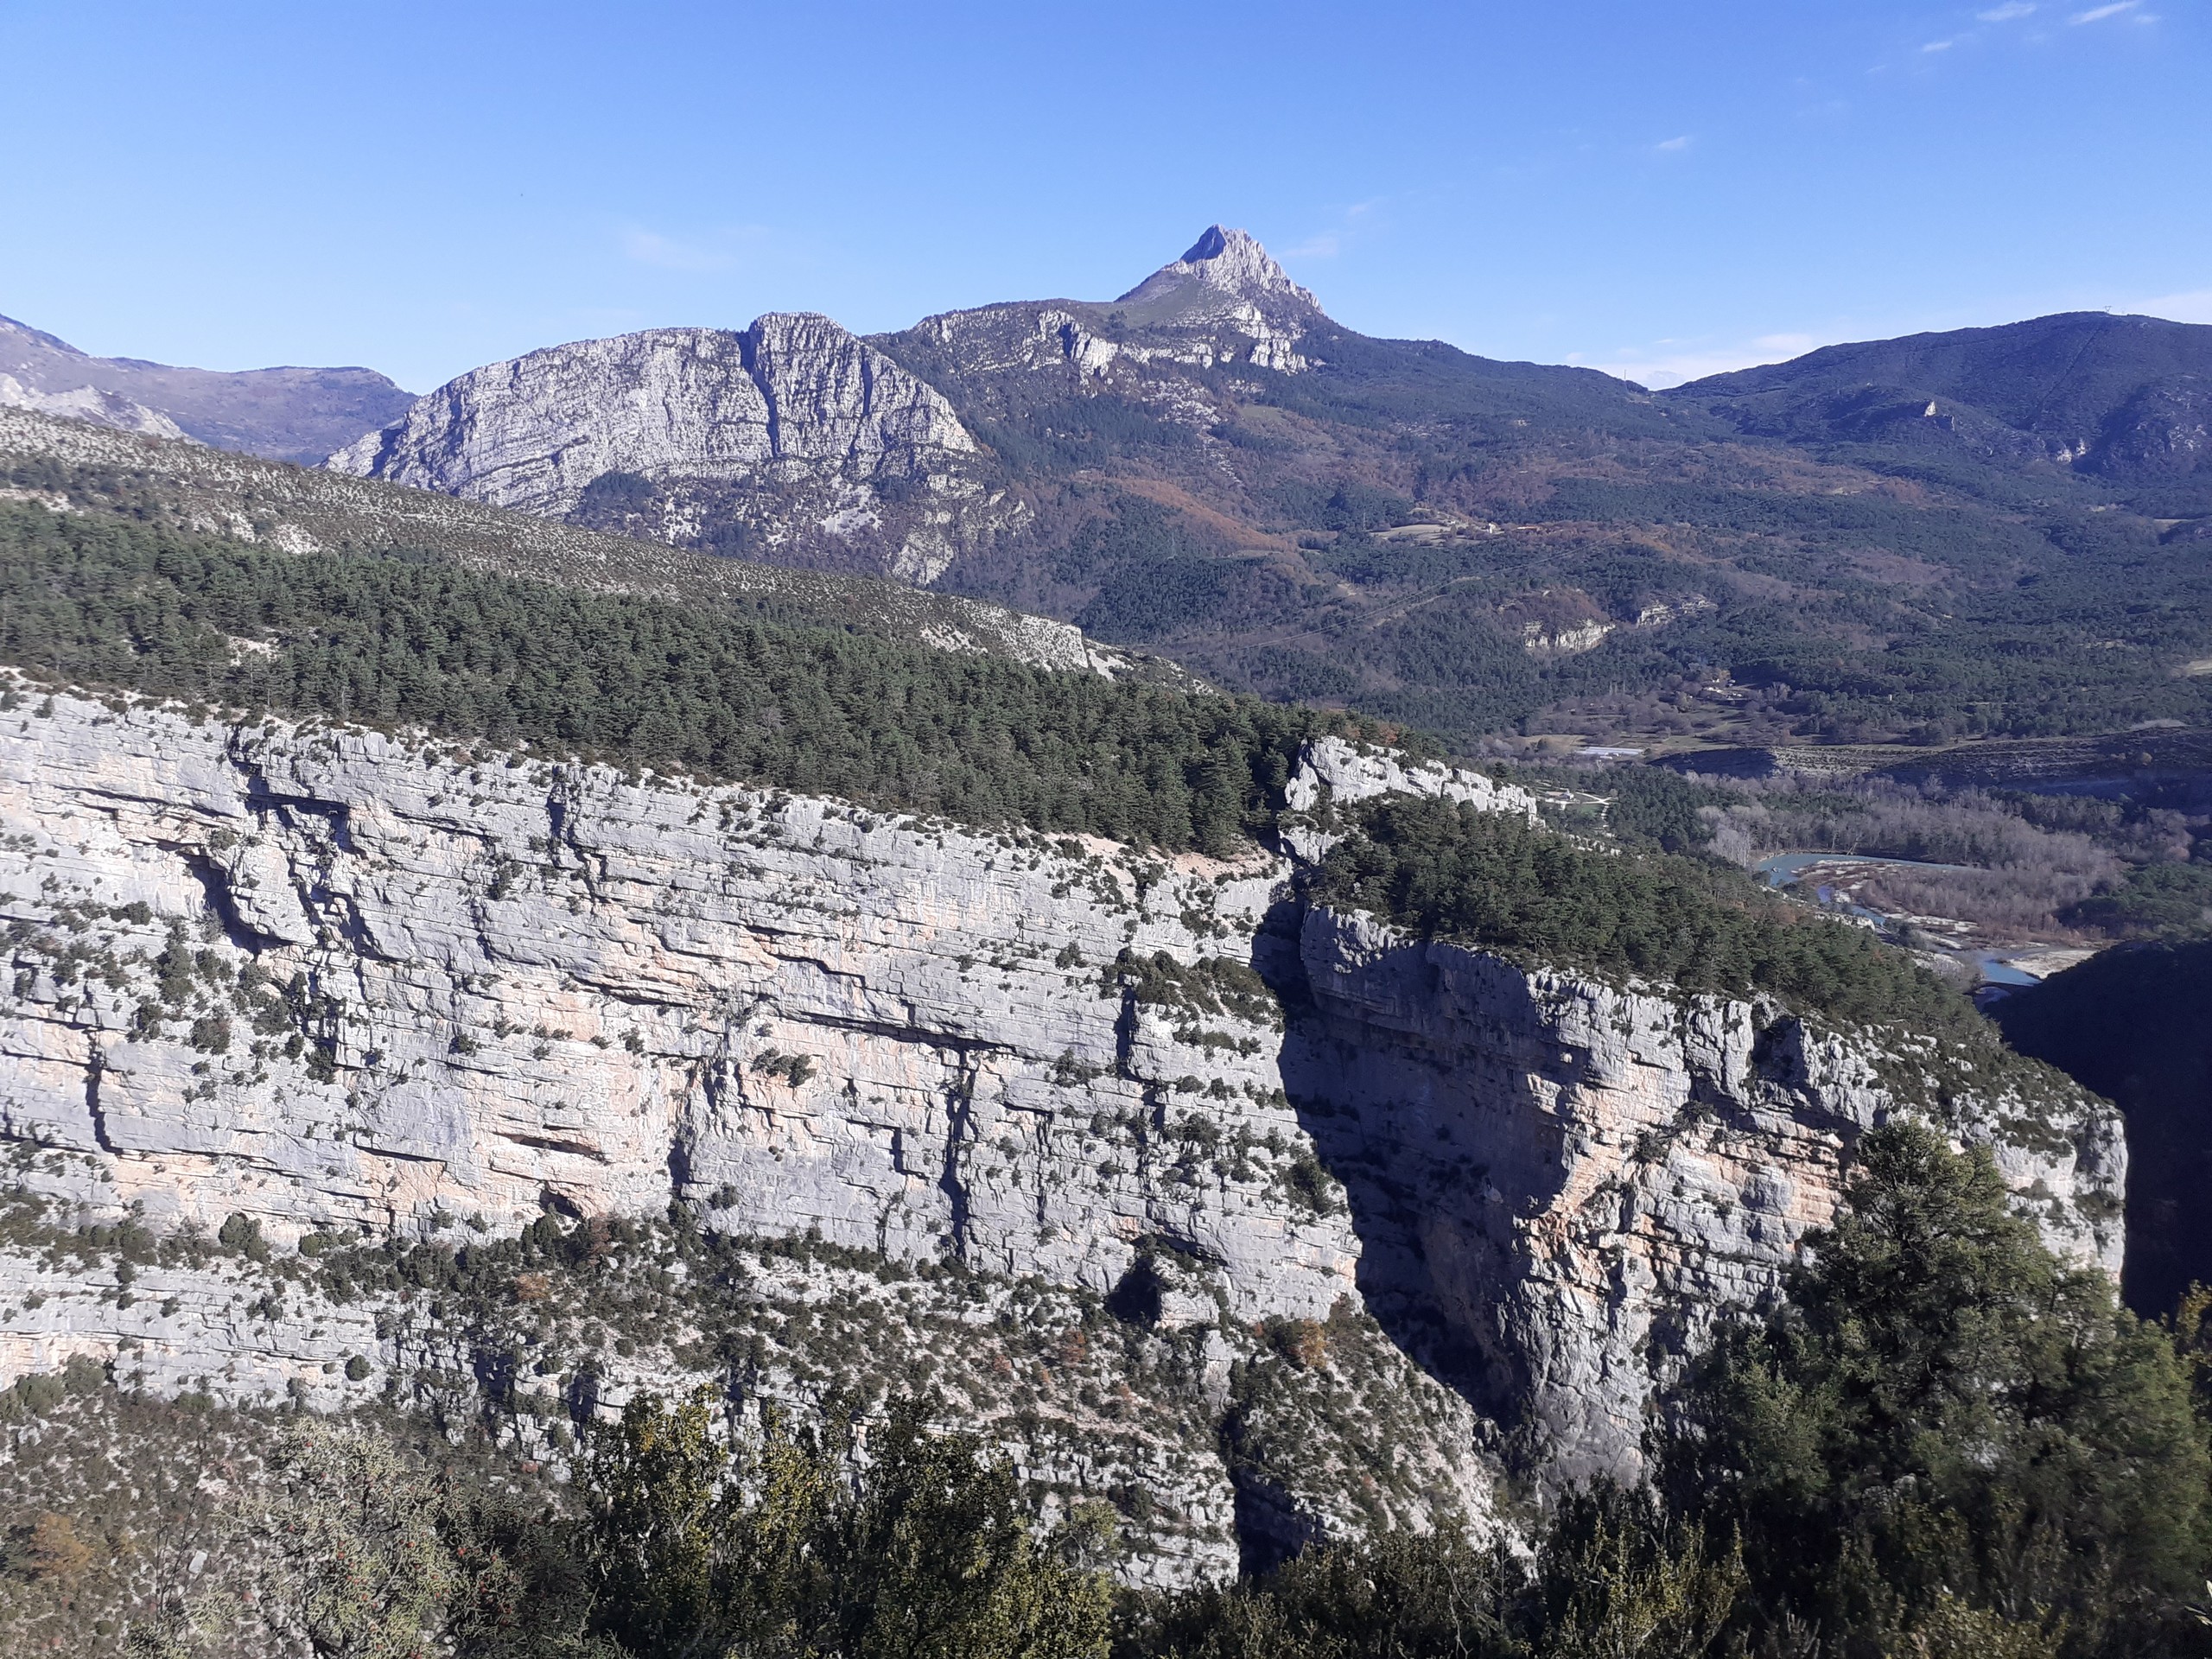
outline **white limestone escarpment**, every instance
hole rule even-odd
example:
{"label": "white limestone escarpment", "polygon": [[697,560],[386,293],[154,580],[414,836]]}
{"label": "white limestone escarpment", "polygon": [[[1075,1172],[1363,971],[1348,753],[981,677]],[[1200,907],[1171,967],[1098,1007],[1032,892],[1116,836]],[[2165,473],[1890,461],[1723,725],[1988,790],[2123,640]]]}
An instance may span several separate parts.
{"label": "white limestone escarpment", "polygon": [[1020,503],[989,485],[982,450],[938,392],[822,315],[769,314],[741,332],[692,327],[664,328],[552,347],[470,372],[418,400],[398,422],[337,452],[327,463],[332,470],[442,492],[551,518],[577,513],[594,483],[612,478],[650,486],[601,507],[626,512],[625,526],[670,543],[733,543],[779,563],[864,571],[922,585],[936,578],[957,554],[1016,522]]}
{"label": "white limestone escarpment", "polygon": [[[1362,1472],[1395,1435],[1410,1473],[1382,1511],[1405,1520],[1480,1510],[1486,1465],[1474,1415],[1395,1357],[1409,1353],[1506,1426],[1526,1456],[1569,1472],[1631,1464],[1643,1400],[1712,1309],[1771,1294],[1803,1229],[1827,1220],[1853,1135],[1891,1111],[1922,1109],[1907,1055],[1760,1007],[1536,970],[1303,904],[1296,861],[1325,842],[1319,824],[1286,838],[1304,854],[1220,862],[1023,833],[990,835],[852,806],[385,734],[23,692],[0,713],[0,875],[12,962],[0,989],[0,1134],[13,1147],[12,1191],[48,1201],[47,1243],[0,1246],[0,1382],[90,1352],[159,1389],[337,1400],[381,1387],[574,1390],[588,1348],[607,1390],[730,1371],[702,1300],[613,1348],[607,1319],[542,1285],[461,1328],[452,1297],[397,1284],[335,1302],[260,1283],[236,1256],[67,1266],[67,1229],[130,1217],[156,1237],[251,1217],[283,1261],[304,1241],[505,1237],[551,1210],[576,1224],[664,1213],[673,1198],[710,1232],[856,1253],[891,1278],[817,1264],[817,1301],[894,1311],[963,1370],[965,1396],[1038,1446],[1064,1424],[1092,1471],[1214,1518],[1181,1537],[1179,1572],[1218,1570],[1231,1511],[1245,1535],[1366,1522]],[[2020,1198],[2074,1255],[2113,1262],[2122,1158],[2111,1109],[2074,1090],[2034,1106],[1964,1081],[1936,1114],[1959,1137],[1992,1142]],[[1496,810],[1529,810],[1518,791],[1318,743],[1292,793],[1312,811],[1392,788],[1457,793]],[[793,1327],[827,1328],[819,1311],[775,1314],[763,1376],[797,1376]],[[1330,1480],[1300,1487],[1286,1446]],[[690,1282],[670,1256],[656,1294]]]}

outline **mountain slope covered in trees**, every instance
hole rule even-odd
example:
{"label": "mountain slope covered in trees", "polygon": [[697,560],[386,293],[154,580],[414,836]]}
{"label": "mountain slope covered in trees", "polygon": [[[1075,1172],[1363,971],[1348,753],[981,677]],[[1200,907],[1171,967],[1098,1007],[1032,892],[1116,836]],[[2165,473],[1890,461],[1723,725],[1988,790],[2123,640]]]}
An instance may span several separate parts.
{"label": "mountain slope covered in trees", "polygon": [[2196,535],[2212,525],[2202,402],[2212,328],[2091,314],[1824,353],[1656,395],[1587,370],[1489,361],[1439,342],[1370,340],[1277,294],[1262,323],[1147,315],[1119,304],[1039,302],[950,314],[880,342],[948,397],[1039,509],[1033,531],[957,561],[940,582],[1082,621],[1103,637],[1148,642],[1234,687],[1349,705],[1467,739],[1487,731],[1559,729],[1649,741],[1930,740],[2104,731],[2155,718],[2203,724],[2207,682],[2181,672],[2212,650]]}
{"label": "mountain slope covered in trees", "polygon": [[[536,353],[537,378],[479,373],[417,403],[404,423],[412,451],[442,457],[426,479],[465,496],[504,489],[510,476],[606,457],[537,507],[586,525],[801,567],[885,572],[1077,623],[1102,639],[1154,649],[1232,690],[1355,709],[1468,742],[1486,734],[1564,733],[1669,745],[2037,737],[2119,731],[2150,720],[2212,724],[2212,608],[2200,552],[2212,520],[2207,427],[2212,327],[2093,313],[1844,346],[1656,394],[1587,369],[1492,361],[1440,342],[1371,339],[1337,322],[1244,234],[1219,228],[1116,302],[1025,301],[950,313],[861,342],[822,319],[776,319],[779,346],[708,351],[712,331],[666,331]],[[718,409],[760,402],[753,383],[784,387],[735,461]],[[538,380],[594,388],[555,422]],[[384,449],[365,437],[346,464],[375,470]],[[663,413],[642,437],[629,409],[641,402]]]}

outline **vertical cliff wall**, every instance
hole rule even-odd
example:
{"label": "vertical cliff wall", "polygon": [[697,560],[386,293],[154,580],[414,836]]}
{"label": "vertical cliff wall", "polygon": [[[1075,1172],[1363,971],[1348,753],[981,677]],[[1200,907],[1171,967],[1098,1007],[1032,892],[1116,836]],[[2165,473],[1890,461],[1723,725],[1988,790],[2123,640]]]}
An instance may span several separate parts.
{"label": "vertical cliff wall", "polygon": [[1015,524],[1020,505],[989,486],[982,450],[942,396],[880,352],[821,315],[769,314],[742,332],[668,327],[547,348],[468,372],[418,400],[396,423],[341,449],[327,462],[334,469],[655,539],[753,552],[780,563],[888,575],[919,585],[935,579],[958,554]]}
{"label": "vertical cliff wall", "polygon": [[1298,948],[1309,1001],[1286,1051],[1283,1076],[1327,1166],[1349,1189],[1364,1300],[1399,1342],[1501,1419],[1555,1480],[1618,1471],[1640,1440],[1652,1391],[1725,1311],[1770,1299],[1798,1237],[1834,1216],[1849,1149],[1859,1134],[1901,1110],[1916,1110],[1996,1154],[2000,1170],[2056,1250],[2118,1274],[2126,1151],[2116,1115],[2056,1077],[1960,1090],[1940,1057],[1819,1028],[1778,1007],[1522,969],[1478,950],[1410,940],[1370,918],[1315,907],[1304,914]]}
{"label": "vertical cliff wall", "polygon": [[[1891,1110],[1929,1109],[1962,1137],[1996,1142],[2009,1178],[2063,1249],[2113,1261],[2121,1156],[2111,1114],[2076,1091],[2038,1102],[1916,1089],[1914,1060],[1764,1007],[1536,971],[1303,905],[1294,856],[1164,859],[1105,842],[972,830],[880,810],[385,734],[26,693],[0,712],[0,874],[12,961],[0,1001],[0,1116],[16,1198],[0,1255],[0,1381],[90,1352],[155,1389],[337,1402],[378,1390],[455,1416],[484,1408],[533,1446],[635,1389],[717,1375],[748,1397],[929,1384],[1002,1434],[1056,1491],[1116,1494],[1162,1575],[1191,1577],[1324,1529],[1486,1513],[1494,1445],[1568,1476],[1632,1461],[1644,1398],[1714,1308],[1770,1294],[1802,1230],[1828,1217],[1852,1136]],[[1447,791],[1499,810],[1528,810],[1517,791],[1327,743],[1311,753],[1291,803],[1323,820],[1333,802],[1393,789]]]}

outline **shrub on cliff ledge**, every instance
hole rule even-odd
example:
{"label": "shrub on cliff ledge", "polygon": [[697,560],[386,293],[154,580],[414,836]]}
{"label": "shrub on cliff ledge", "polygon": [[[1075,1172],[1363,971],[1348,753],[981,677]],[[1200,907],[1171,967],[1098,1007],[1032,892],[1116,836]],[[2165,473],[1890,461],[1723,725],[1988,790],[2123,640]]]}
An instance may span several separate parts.
{"label": "shrub on cliff ledge", "polygon": [[583,1535],[597,1600],[593,1623],[632,1655],[842,1656],[843,1659],[1104,1659],[1111,1629],[1108,1580],[1081,1561],[1089,1535],[1081,1524],[1039,1541],[1018,1501],[1019,1484],[1004,1463],[985,1461],[971,1436],[928,1434],[912,1407],[898,1410],[871,1435],[866,1473],[855,1478],[848,1460],[815,1438],[792,1439],[771,1424],[748,1470],[715,1440],[709,1400],[675,1404],[640,1395],[596,1444],[588,1465],[590,1516]]}

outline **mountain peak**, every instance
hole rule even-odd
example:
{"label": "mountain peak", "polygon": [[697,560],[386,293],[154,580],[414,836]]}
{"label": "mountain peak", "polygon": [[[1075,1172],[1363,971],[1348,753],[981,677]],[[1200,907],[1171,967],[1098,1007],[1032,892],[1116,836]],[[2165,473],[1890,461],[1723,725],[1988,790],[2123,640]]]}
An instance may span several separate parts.
{"label": "mountain peak", "polygon": [[1187,300],[1199,296],[1188,292],[1195,286],[1261,307],[1277,308],[1287,304],[1319,311],[1319,302],[1312,293],[1293,282],[1262,245],[1246,231],[1215,225],[1209,227],[1179,259],[1160,269],[1116,302],[1122,304],[1153,302],[1176,296]]}

